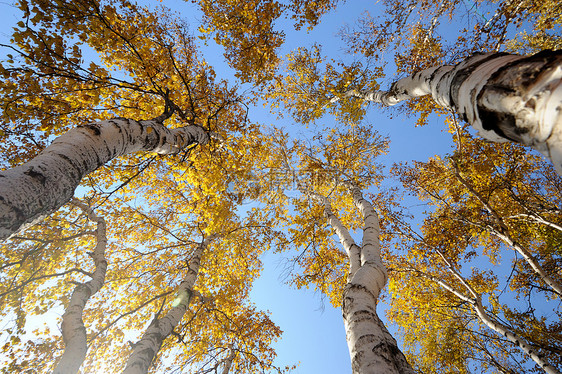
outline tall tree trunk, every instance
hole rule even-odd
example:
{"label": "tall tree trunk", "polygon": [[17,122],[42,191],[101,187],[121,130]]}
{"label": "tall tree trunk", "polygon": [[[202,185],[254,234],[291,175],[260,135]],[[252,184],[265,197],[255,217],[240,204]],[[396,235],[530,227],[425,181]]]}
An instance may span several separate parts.
{"label": "tall tree trunk", "polygon": [[440,66],[429,68],[394,82],[388,91],[373,91],[359,92],[355,90],[348,91],[343,95],[357,97],[364,100],[390,105],[415,97],[431,95],[437,103],[456,112],[477,130],[484,139],[497,142],[514,141],[532,147],[540,152],[552,162],[558,174],[562,175],[562,51],[554,51],[546,50],[531,56],[510,55],[505,53],[477,54],[454,66]]}
{"label": "tall tree trunk", "polygon": [[236,357],[236,352],[232,347],[230,350],[230,355],[225,359],[223,363],[224,365],[221,374],[229,374],[235,357]]}
{"label": "tall tree trunk", "polygon": [[107,262],[105,258],[105,249],[107,245],[106,224],[104,219],[96,215],[94,211],[87,205],[75,199],[72,203],[82,209],[88,216],[90,220],[96,222],[97,226],[96,232],[97,238],[97,242],[94,251],[90,255],[94,261],[95,267],[91,280],[85,283],[81,283],[77,284],[73,292],[69,303],[63,315],[61,328],[65,347],[63,354],[53,373],[56,374],[73,374],[77,373],[86,356],[87,348],[87,338],[86,329],[82,317],[85,306],[90,297],[100,290],[104,282],[107,266]]}
{"label": "tall tree trunk", "polygon": [[193,292],[193,287],[198,277],[200,264],[202,256],[209,243],[215,236],[213,235],[203,240],[197,247],[189,263],[189,269],[187,274],[179,286],[171,309],[161,318],[155,318],[150,324],[141,339],[136,343],[125,368],[122,374],[146,374],[154,358],[160,349],[164,340],[171,334],[173,330],[178,324],[187,310],[191,296]]}
{"label": "tall tree trunk", "polygon": [[0,172],[0,240],[7,238],[21,228],[53,212],[70,200],[83,177],[118,156],[140,151],[150,151],[162,154],[174,154],[192,144],[206,144],[209,140],[209,133],[199,126],[190,126],[169,130],[160,122],[152,120],[146,121],[137,121],[121,118],[116,118],[110,120],[78,126],[54,140],[52,144],[30,161],[15,168]]}
{"label": "tall tree trunk", "polygon": [[376,309],[379,295],[387,280],[387,273],[380,256],[379,227],[378,216],[370,203],[364,199],[359,188],[350,184],[350,189],[355,204],[361,212],[364,224],[363,233],[363,242],[361,246],[357,245],[347,229],[333,212],[329,199],[315,192],[301,188],[304,193],[322,204],[329,225],[333,227],[349,259],[349,268],[348,281],[343,292],[342,311],[353,374],[408,374],[415,373],[398,347],[397,343],[378,316]]}
{"label": "tall tree trunk", "polygon": [[363,231],[363,242],[361,246],[361,265],[354,273],[350,273],[350,279],[344,289],[342,311],[354,374],[415,373],[398,347],[397,342],[388,331],[376,313],[376,308],[380,292],[386,284],[387,278],[387,272],[381,259],[380,252],[379,232],[380,232],[378,216],[370,202],[364,199],[359,188],[353,187],[351,191],[355,204],[362,214],[364,224]]}

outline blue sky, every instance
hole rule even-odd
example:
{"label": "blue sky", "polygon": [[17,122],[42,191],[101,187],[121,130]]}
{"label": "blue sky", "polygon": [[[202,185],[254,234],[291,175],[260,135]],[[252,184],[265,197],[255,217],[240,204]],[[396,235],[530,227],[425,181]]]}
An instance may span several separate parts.
{"label": "blue sky", "polygon": [[[256,281],[252,294],[253,301],[262,309],[272,312],[272,320],[279,325],[284,332],[281,341],[275,344],[278,356],[276,363],[280,366],[300,363],[294,374],[351,374],[350,360],[341,313],[340,309],[333,308],[327,300],[323,301],[321,295],[313,290],[294,290],[284,283],[287,278],[287,258],[295,254],[269,254],[264,257],[264,270],[261,277]],[[389,167],[393,162],[417,160],[426,160],[437,153],[451,152],[451,142],[442,121],[435,117],[431,118],[427,127],[414,127],[414,119],[398,115],[390,119],[388,113],[378,113],[372,109],[367,116],[367,121],[375,126],[381,134],[389,136],[391,140],[389,154],[383,158]],[[320,25],[309,32],[292,30],[289,21],[284,29],[288,39],[282,48],[283,54],[302,46],[308,47],[316,43],[321,44],[323,53],[330,57],[337,58],[343,55],[343,43],[337,34],[344,25],[352,25],[357,18],[366,11],[376,14],[377,6],[370,1],[356,0],[347,2],[337,7],[335,12],[324,16]],[[293,134],[299,134],[302,130],[292,123],[290,118],[278,120],[276,116],[270,114],[267,108],[256,107],[250,109],[250,120],[266,124],[282,125]],[[415,209],[419,208],[417,199],[405,203]],[[384,305],[378,304],[379,315],[384,318]],[[324,118],[327,123],[331,118]]]}
{"label": "blue sky", "polygon": [[[276,344],[278,356],[276,363],[280,366],[301,363],[294,373],[303,374],[351,374],[350,362],[340,310],[334,308],[317,293],[312,290],[295,290],[284,284],[286,277],[286,259],[284,255],[268,254],[263,258],[265,267],[261,278],[257,280],[252,293],[253,301],[262,309],[272,312],[272,318],[284,332],[282,340]],[[378,114],[372,109],[367,118],[370,123],[375,124],[380,133],[389,136],[392,140],[389,153],[385,160],[387,163],[411,160],[424,160],[435,154],[450,151],[450,142],[441,121],[436,118],[431,118],[429,126],[415,128],[412,120],[397,115],[391,120],[386,113]],[[315,43],[322,44],[324,53],[332,57],[343,55],[341,39],[336,35],[345,24],[351,24],[369,8],[373,15],[377,10],[372,1],[354,0],[340,5],[336,11],[323,17],[321,24],[309,33],[304,30],[296,32],[290,27],[291,22],[286,23],[287,42],[282,50],[282,54],[301,46],[310,46]],[[265,107],[250,108],[249,115],[252,121],[268,125],[285,126],[295,134],[300,130],[287,119],[279,121]],[[218,77],[229,77],[233,73],[225,66],[220,48],[211,44],[204,50],[204,56],[215,68]],[[0,6],[0,41],[6,42],[12,25],[18,21],[8,3],[2,2]],[[162,4],[176,10],[189,20],[197,22],[198,18],[191,3],[174,0],[164,0]],[[410,204],[413,208],[419,203],[412,201]],[[197,24],[193,24],[192,30],[197,29]],[[384,314],[380,305],[380,316]],[[282,29],[284,25],[281,21],[279,25]]]}
{"label": "blue sky", "polygon": [[[276,345],[278,357],[276,364],[282,366],[301,363],[294,373],[303,374],[351,374],[350,362],[340,310],[332,306],[313,290],[295,290],[286,285],[287,275],[287,260],[292,254],[270,254],[264,255],[264,269],[262,275],[255,283],[252,298],[259,308],[270,311],[272,318],[284,332],[282,339]],[[373,107],[367,115],[367,120],[383,135],[387,135],[391,140],[389,154],[382,159],[388,166],[394,162],[417,160],[424,161],[436,154],[452,152],[452,143],[441,118],[431,116],[428,126],[414,128],[414,119],[396,115],[391,119],[387,111],[379,112]],[[342,27],[353,22],[367,10],[374,15],[381,9],[371,1],[361,0],[349,0],[334,11],[323,17],[320,25],[310,32],[304,30],[294,31],[290,21],[279,21],[277,26],[286,32],[287,40],[280,53],[284,54],[301,46],[308,47],[315,43],[322,44],[324,54],[336,58],[343,57],[343,45],[337,34]],[[249,116],[252,122],[283,127],[294,135],[301,134],[304,130],[293,124],[289,118],[279,120],[264,107],[250,107]],[[202,47],[204,56],[215,68],[218,78],[232,79],[232,71],[225,65],[221,49],[210,42],[208,46]],[[191,2],[178,0],[163,0],[162,4],[176,10],[192,24],[192,29],[196,31],[200,17]],[[11,26],[18,21],[8,3],[0,2],[0,41],[6,43]],[[402,202],[414,212],[419,212],[423,206],[416,200],[412,199]],[[379,305],[379,315],[384,316],[384,305]],[[382,87],[392,79],[390,75],[382,83]],[[146,3],[161,4],[152,0],[142,0]],[[392,72],[392,63],[388,63],[387,69]],[[448,28],[454,32],[455,24]],[[473,2],[465,0],[466,5]],[[326,117],[325,122],[332,121]],[[389,326],[391,332],[396,330]]]}

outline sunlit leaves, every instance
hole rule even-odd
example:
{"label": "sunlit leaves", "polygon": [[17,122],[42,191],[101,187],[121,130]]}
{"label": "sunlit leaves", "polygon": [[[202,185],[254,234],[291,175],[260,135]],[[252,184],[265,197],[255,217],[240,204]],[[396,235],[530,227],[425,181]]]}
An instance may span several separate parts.
{"label": "sunlit leaves", "polygon": [[[553,305],[555,310],[558,298],[548,287],[527,262],[520,257],[510,243],[515,243],[529,251],[551,276],[559,281],[560,277],[556,270],[561,260],[558,241],[562,232],[556,228],[559,222],[560,180],[549,165],[545,165],[538,156],[530,154],[518,146],[503,144],[486,144],[474,139],[460,130],[457,134],[458,151],[452,157],[435,157],[426,162],[417,162],[414,167],[401,166],[395,170],[405,186],[430,205],[419,235],[404,229],[403,248],[407,248],[407,254],[394,256],[391,286],[392,301],[389,317],[399,324],[411,357],[419,367],[430,372],[447,372],[450,364],[469,373],[469,365],[479,365],[484,368],[495,367],[499,370],[523,370],[518,365],[529,358],[521,354],[515,346],[498,341],[498,336],[485,327],[472,310],[463,300],[439,285],[434,279],[444,282],[462,294],[469,297],[468,289],[449,271],[443,256],[455,270],[461,272],[474,291],[484,295],[485,307],[511,329],[531,341],[551,364],[557,365],[557,357],[551,353],[551,347],[543,341],[543,334],[557,336],[560,316],[547,312]],[[444,335],[451,323],[461,324],[456,335]],[[518,319],[524,316],[535,333],[525,332]],[[412,320],[413,315],[426,321],[420,324]],[[446,355],[452,350],[458,352],[453,356]],[[423,296],[429,291],[432,297]],[[512,361],[513,355],[521,358]]]}
{"label": "sunlit leaves", "polygon": [[[320,292],[336,307],[340,307],[343,289],[346,283],[350,264],[349,257],[341,246],[333,228],[329,224],[325,205],[316,197],[323,196],[329,199],[333,214],[352,232],[363,227],[363,219],[354,204],[346,183],[350,181],[366,189],[381,182],[381,170],[375,158],[386,152],[388,142],[366,126],[355,125],[344,131],[336,129],[328,129],[317,135],[309,144],[299,141],[289,142],[282,132],[274,137],[279,141],[272,145],[271,151],[276,152],[282,166],[290,172],[285,176],[291,179],[284,184],[284,190],[277,191],[272,208],[287,230],[288,248],[293,247],[297,252],[292,261],[294,269],[291,273],[290,283],[300,288],[312,288]],[[285,209],[278,208],[282,203],[287,205]]]}
{"label": "sunlit leaves", "polygon": [[[196,342],[203,355],[191,369],[196,370],[212,356],[213,344],[239,344],[241,354],[235,357],[232,365],[247,373],[270,368],[275,353],[269,345],[281,332],[264,314],[249,307],[246,300],[253,280],[258,277],[261,266],[258,256],[279,238],[271,228],[270,217],[257,211],[244,213],[244,220],[237,216],[238,205],[229,182],[238,183],[268,158],[267,148],[260,146],[261,131],[247,120],[247,108],[235,88],[217,79],[212,67],[198,57],[192,38],[183,22],[163,7],[153,10],[125,1],[107,2],[85,1],[21,1],[19,7],[25,17],[14,31],[11,57],[0,70],[5,79],[1,86],[3,101],[4,165],[20,163],[34,156],[53,136],[90,121],[117,116],[137,119],[150,119],[161,115],[166,105],[176,111],[166,124],[171,128],[195,123],[212,132],[214,141],[204,147],[193,147],[176,156],[131,155],[115,160],[87,177],[80,192],[107,222],[110,241],[106,254],[109,266],[104,287],[88,302],[83,316],[88,335],[89,352],[84,365],[86,371],[120,371],[130,351],[128,341],[134,342],[158,312],[170,310],[176,288],[184,277],[195,248],[204,237],[215,234],[218,238],[204,256],[196,288],[206,309],[213,305],[227,316],[238,314],[250,321],[254,330],[228,335],[231,329],[223,319],[207,330],[191,330],[192,334],[211,334],[213,339],[200,339],[195,335],[184,338]],[[48,221],[25,232],[25,236],[2,247],[7,261],[2,273],[3,316],[14,320],[6,338],[21,338],[27,317],[65,309],[74,282],[86,282],[91,266],[86,253],[94,243],[84,217],[71,210],[63,209]],[[5,349],[19,359],[13,362],[20,369],[29,364],[31,357],[40,362],[34,367],[49,366],[61,346],[59,337],[51,331],[39,331],[32,340],[14,342]],[[167,351],[177,348],[172,340],[165,345]],[[22,349],[39,347],[26,357]],[[47,357],[40,353],[49,349],[52,354]],[[176,362],[185,365],[180,355]],[[259,336],[253,331],[261,326]]]}
{"label": "sunlit leaves", "polygon": [[255,84],[262,84],[272,79],[280,63],[278,51],[285,39],[285,32],[274,24],[289,17],[296,21],[294,27],[299,30],[303,25],[308,24],[310,28],[317,25],[321,16],[337,6],[339,0],[318,0],[313,2],[298,0],[279,1],[273,0],[256,0],[241,2],[234,0],[192,0],[199,5],[204,15],[204,24],[199,27],[200,38],[204,40],[210,37],[225,48],[224,54],[230,66],[236,69],[236,76],[243,82],[251,82]]}
{"label": "sunlit leaves", "polygon": [[355,123],[360,121],[365,114],[365,104],[348,96],[347,93],[352,90],[378,89],[376,78],[380,77],[381,70],[360,62],[347,65],[333,60],[329,60],[322,55],[320,46],[316,45],[309,49],[303,48],[298,49],[287,56],[286,75],[278,77],[276,83],[270,87],[267,98],[272,101],[274,107],[284,107],[299,123],[308,124],[320,118],[326,113],[330,113],[344,123]]}

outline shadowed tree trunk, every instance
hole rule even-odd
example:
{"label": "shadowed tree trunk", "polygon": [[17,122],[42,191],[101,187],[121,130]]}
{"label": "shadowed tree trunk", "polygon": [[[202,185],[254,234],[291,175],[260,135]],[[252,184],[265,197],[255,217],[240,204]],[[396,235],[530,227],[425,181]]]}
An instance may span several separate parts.
{"label": "shadowed tree trunk", "polygon": [[82,178],[116,157],[135,152],[146,151],[162,154],[173,154],[193,144],[206,144],[209,140],[209,133],[201,127],[195,125],[169,130],[159,121],[152,120],[142,121],[120,118],[78,126],[54,140],[52,144],[29,162],[11,169],[0,172],[0,239],[5,239],[18,230],[55,211],[71,199]]}
{"label": "shadowed tree trunk", "polygon": [[141,339],[134,345],[134,349],[129,358],[123,374],[145,374],[147,373],[154,358],[160,349],[164,341],[172,332],[181,320],[187,310],[199,272],[200,263],[204,252],[216,235],[211,235],[203,240],[201,244],[198,245],[189,262],[189,269],[187,274],[179,286],[176,292],[176,297],[172,304],[172,308],[161,318],[155,317],[149,325]]}

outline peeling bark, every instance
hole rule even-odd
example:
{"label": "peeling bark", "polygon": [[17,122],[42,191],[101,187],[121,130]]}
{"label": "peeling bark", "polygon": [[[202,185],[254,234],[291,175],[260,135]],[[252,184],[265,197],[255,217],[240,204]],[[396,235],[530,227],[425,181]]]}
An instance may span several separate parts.
{"label": "peeling bark", "polygon": [[193,144],[206,144],[209,140],[209,133],[199,126],[188,126],[170,130],[157,121],[137,121],[121,118],[116,118],[110,120],[78,126],[54,140],[52,144],[29,162],[11,169],[0,172],[0,240],[5,239],[20,229],[55,211],[71,199],[82,178],[114,158],[125,154],[142,151],[149,151],[161,154],[173,154]]}
{"label": "peeling bark", "polygon": [[440,66],[429,68],[394,82],[388,91],[372,91],[360,92],[352,89],[343,95],[350,96],[385,105],[394,105],[402,101],[416,97],[431,95],[437,103],[456,112],[466,121],[473,126],[484,139],[496,142],[514,141],[532,147],[540,152],[552,162],[558,174],[562,175],[562,51],[554,51],[546,50],[531,56],[512,55],[503,53],[477,54],[454,66]]}
{"label": "peeling bark", "polygon": [[196,249],[190,260],[188,273],[179,286],[176,293],[176,297],[172,304],[172,307],[163,318],[154,318],[148,327],[140,340],[136,343],[124,369],[123,374],[145,374],[147,373],[154,358],[160,349],[164,340],[171,334],[173,330],[178,324],[187,310],[193,292],[193,288],[198,276],[200,264],[203,253],[210,242],[216,236],[212,235],[204,240]]}
{"label": "peeling bark", "polygon": [[61,358],[53,372],[55,374],[73,374],[77,373],[86,356],[87,348],[87,338],[86,329],[82,317],[85,306],[90,297],[100,290],[105,280],[105,276],[107,268],[107,262],[105,258],[105,249],[107,245],[106,224],[104,218],[97,216],[91,208],[78,200],[74,200],[73,204],[81,208],[88,216],[90,220],[96,222],[97,226],[96,232],[97,238],[97,242],[94,251],[90,255],[94,261],[95,265],[95,269],[89,282],[77,284],[72,294],[69,304],[66,308],[62,318],[62,323],[61,328],[65,349]]}

